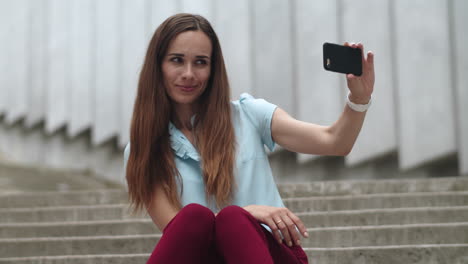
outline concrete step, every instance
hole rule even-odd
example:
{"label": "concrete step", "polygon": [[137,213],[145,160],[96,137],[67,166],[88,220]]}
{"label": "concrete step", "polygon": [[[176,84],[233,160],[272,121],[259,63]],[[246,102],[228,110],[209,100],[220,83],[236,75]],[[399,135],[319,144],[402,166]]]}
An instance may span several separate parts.
{"label": "concrete step", "polygon": [[[316,212],[312,213],[297,213],[306,226],[311,228],[326,227],[363,226],[394,225],[422,224],[439,223],[451,223],[468,222],[468,206],[462,206],[458,207],[439,207],[417,208],[377,209],[349,211]],[[149,217],[133,219],[119,219],[110,217],[106,220],[92,221],[43,222],[25,223],[4,223],[0,224],[0,238],[22,238],[45,237],[87,236],[116,235],[156,234],[160,232]]]}
{"label": "concrete step", "polygon": [[26,193],[6,194],[0,195],[0,208],[43,207],[49,206],[82,205],[96,205],[103,204],[128,203],[128,196],[126,192],[120,189],[102,189],[104,190],[80,191],[56,192],[32,192]]}
{"label": "concrete step", "polygon": [[331,227],[354,226],[389,225],[394,225],[442,223],[468,222],[468,206],[456,206],[452,207],[429,207],[407,208],[375,209],[340,211],[318,212],[306,212],[296,213],[307,227]]}
{"label": "concrete step", "polygon": [[452,192],[426,193],[403,193],[358,195],[342,196],[318,197],[292,198],[283,199],[285,206],[294,212],[330,211],[345,210],[377,209],[388,208],[426,207],[435,206],[464,206],[468,205],[468,191],[454,191]]}
{"label": "concrete step", "polygon": [[341,248],[306,248],[304,249],[307,254],[309,259],[309,263],[320,264],[393,264],[399,263],[402,264],[468,264],[468,244],[452,244],[450,245],[416,245],[382,246],[363,247]]}
{"label": "concrete step", "polygon": [[0,208],[0,223],[11,223],[42,222],[53,222],[76,221],[90,221],[120,219],[131,219],[144,217],[144,214],[133,216],[130,213],[128,204],[110,204],[108,205],[95,205],[73,206],[42,207],[30,208]]}
{"label": "concrete step", "polygon": [[283,198],[297,197],[320,196],[355,195],[371,194],[394,193],[427,192],[467,191],[468,191],[468,177],[441,177],[442,178],[406,179],[376,180],[358,180],[336,181],[323,181],[287,184],[278,184],[279,190]]}
{"label": "concrete step", "polygon": [[[398,193],[451,192],[454,191],[468,191],[468,177],[448,177],[446,178],[402,180],[388,180],[334,181],[316,182],[300,184],[280,184],[278,186],[283,198],[321,196],[341,196],[373,194]],[[113,203],[126,203],[128,200],[125,190],[121,189],[102,189],[98,190],[51,192],[31,192],[27,190],[24,192],[4,193],[0,192],[0,208],[9,208],[43,206],[78,205],[85,205],[104,204],[108,203],[109,199],[115,199]],[[95,184],[98,186],[103,186],[103,184]],[[75,177],[78,179],[84,177]]]}
{"label": "concrete step", "polygon": [[74,237],[56,238],[28,238],[6,239],[0,239],[0,256],[5,257],[15,257],[20,256],[24,257],[37,256],[83,255],[100,254],[104,252],[107,254],[131,254],[151,252],[154,248],[161,236],[160,234],[152,234],[150,235],[137,235],[115,236]]}
{"label": "concrete step", "polygon": [[[411,245],[389,246],[358,247],[346,248],[303,248],[308,256],[309,263],[320,264],[393,264],[397,263],[412,264],[464,264],[468,263],[468,244],[450,244],[446,245]],[[29,257],[0,258],[0,264],[94,264],[138,264],[145,263],[148,259],[151,253],[139,253],[141,254],[129,253],[131,254],[81,255],[41,256]]]}
{"label": "concrete step", "polygon": [[[441,207],[464,206],[468,206],[468,192],[447,192],[443,193],[382,194],[351,196],[314,197],[306,198],[290,198],[284,199],[286,205],[292,212],[314,212],[323,211],[354,210],[379,209],[419,207]],[[130,211],[127,204],[107,204],[102,205],[72,206],[39,207],[33,208],[0,208],[0,223],[19,222],[38,222],[42,221],[46,222],[65,221],[87,221],[111,219],[118,219],[139,218],[130,215]]]}
{"label": "concrete step", "polygon": [[[309,238],[302,240],[302,247],[354,247],[400,245],[435,244],[468,244],[468,223],[451,223],[447,224],[427,224],[382,226],[315,228],[308,228]],[[0,256],[4,257],[31,256],[85,255],[105,253],[110,254],[132,254],[150,252],[160,239],[161,234],[149,234],[147,235],[107,236],[51,238],[32,238],[0,239]]]}
{"label": "concrete step", "polygon": [[102,178],[98,178],[89,171],[72,169],[56,169],[30,165],[12,163],[0,159],[0,193],[4,194],[45,191],[61,191],[84,190],[91,190],[111,188],[117,188],[124,189],[121,185]]}
{"label": "concrete step", "polygon": [[129,220],[114,220],[96,221],[74,222],[38,223],[20,223],[0,224],[0,238],[18,238],[51,237],[77,237],[81,236],[130,235],[158,234],[160,232],[151,219],[133,219]]}
{"label": "concrete step", "polygon": [[398,245],[437,244],[468,244],[468,223],[442,223],[440,224],[423,224],[401,225],[377,226],[363,226],[316,228],[308,228],[309,238],[302,240],[302,247],[322,247],[326,248],[333,247],[357,247]]}
{"label": "concrete step", "polygon": [[146,263],[151,253],[145,253],[143,254],[108,254],[102,255],[98,254],[88,255],[72,255],[50,256],[19,257],[7,258],[0,258],[0,264],[67,264],[97,264],[95,263],[104,264],[139,264]]}
{"label": "concrete step", "polygon": [[[432,192],[410,193],[367,194],[361,195],[320,196],[293,198],[287,198],[283,199],[287,207],[297,212],[314,210],[318,211],[337,210],[352,210],[370,208],[420,207],[435,206],[453,206],[468,205],[468,191],[451,191],[449,192]],[[103,190],[101,191],[52,192],[42,193],[33,193],[9,195],[0,195],[0,208],[25,208],[55,206],[98,205],[124,203],[128,203],[128,197],[126,193],[120,190]]]}

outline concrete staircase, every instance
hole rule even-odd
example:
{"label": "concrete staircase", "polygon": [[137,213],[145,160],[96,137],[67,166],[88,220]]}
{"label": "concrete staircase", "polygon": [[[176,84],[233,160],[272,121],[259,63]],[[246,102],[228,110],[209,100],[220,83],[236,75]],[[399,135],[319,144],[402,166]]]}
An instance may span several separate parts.
{"label": "concrete staircase", "polygon": [[[302,219],[308,228],[310,238],[301,241],[312,264],[365,263],[416,263],[420,264],[443,263],[457,264],[468,263],[468,178],[456,177],[408,180],[381,180],[318,182],[299,184],[281,184],[280,189],[286,205]],[[21,176],[11,177],[4,172],[15,172],[15,168],[6,169],[0,169],[0,263],[27,264],[37,263],[46,264],[124,263],[129,264],[145,263],[161,235],[148,216],[131,216],[128,211],[127,196],[123,189],[78,173],[68,173],[67,183],[57,184],[57,180],[45,170],[28,181],[41,183],[39,192],[34,192],[32,186],[28,187],[26,178]],[[33,174],[37,169],[26,170],[18,167],[22,174]]]}

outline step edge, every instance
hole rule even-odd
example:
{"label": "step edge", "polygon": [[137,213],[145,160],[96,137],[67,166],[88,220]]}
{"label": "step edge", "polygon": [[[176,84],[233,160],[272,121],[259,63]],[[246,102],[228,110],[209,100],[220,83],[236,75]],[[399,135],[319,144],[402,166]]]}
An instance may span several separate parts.
{"label": "step edge", "polygon": [[1,238],[0,243],[25,242],[49,242],[60,241],[65,242],[69,241],[98,240],[115,240],[124,239],[147,238],[160,238],[163,234],[155,234],[145,235],[142,234],[138,235],[119,235],[111,236],[113,235],[105,236],[83,236],[61,237],[43,237],[21,238]]}
{"label": "step edge", "polygon": [[[343,210],[327,211],[303,212],[296,212],[295,215],[299,217],[308,216],[327,216],[350,215],[370,214],[377,213],[398,213],[402,212],[407,213],[428,212],[441,212],[454,211],[458,212],[463,211],[468,211],[468,206],[442,206],[438,207],[408,207],[380,209]],[[69,221],[33,222],[17,222],[13,223],[7,222],[4,223],[0,222],[0,228],[18,227],[40,227],[63,226],[85,226],[90,225],[113,224],[121,224],[144,223],[153,223],[149,216],[146,218],[126,218],[120,219],[98,220]]]}
{"label": "step edge", "polygon": [[[420,245],[395,245],[377,246],[355,247],[346,247],[324,248],[315,248],[304,247],[303,250],[306,251],[343,251],[366,250],[382,250],[405,249],[416,249],[457,248],[468,248],[468,244],[424,244]],[[73,259],[78,259],[101,258],[112,258],[119,257],[117,258],[134,257],[149,257],[152,253],[134,253],[130,254],[101,254],[79,255],[71,255],[49,256],[41,256],[19,257],[14,257],[0,258],[0,261],[16,261],[39,260],[50,260]]]}
{"label": "step edge", "polygon": [[336,200],[345,199],[362,198],[397,197],[415,197],[450,196],[454,195],[457,196],[461,196],[468,195],[468,191],[449,191],[447,192],[423,192],[401,193],[390,193],[368,194],[347,195],[325,196],[314,196],[298,197],[294,197],[282,198],[283,202],[290,201],[315,200]]}
{"label": "step edge", "polygon": [[[307,228],[307,232],[342,231],[359,230],[357,231],[372,230],[376,231],[383,230],[407,229],[426,228],[462,228],[464,227],[468,228],[468,222],[457,222],[455,223],[439,223],[417,224],[392,225],[368,226],[353,226],[331,227]],[[1,238],[0,243],[23,242],[37,242],[60,241],[92,240],[123,239],[146,238],[159,238],[163,235],[160,233],[156,234],[145,235],[141,234],[137,235],[94,236],[82,236],[60,237],[43,237],[21,238]]]}

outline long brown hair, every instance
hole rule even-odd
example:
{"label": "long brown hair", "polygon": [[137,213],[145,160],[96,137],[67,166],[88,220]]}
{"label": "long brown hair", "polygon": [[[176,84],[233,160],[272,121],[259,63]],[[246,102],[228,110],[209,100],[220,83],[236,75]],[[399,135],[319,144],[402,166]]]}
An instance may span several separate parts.
{"label": "long brown hair", "polygon": [[182,207],[177,189],[177,181],[181,184],[180,175],[176,167],[173,153],[171,148],[168,127],[171,120],[172,103],[165,90],[161,66],[171,41],[180,33],[191,30],[204,32],[210,39],[212,44],[211,69],[210,77],[206,88],[199,100],[200,109],[196,116],[195,124],[193,129],[196,141],[196,147],[200,154],[207,201],[213,196],[219,209],[231,202],[235,184],[233,173],[235,154],[235,139],[233,126],[231,121],[230,98],[230,90],[223,57],[218,38],[209,22],[203,16],[188,14],[178,14],[168,18],[157,29],[150,42],[139,78],[138,89],[135,101],[130,131],[130,152],[126,169],[126,176],[130,201],[134,208],[134,212],[151,206],[156,186],[161,186],[172,205],[179,209]]}

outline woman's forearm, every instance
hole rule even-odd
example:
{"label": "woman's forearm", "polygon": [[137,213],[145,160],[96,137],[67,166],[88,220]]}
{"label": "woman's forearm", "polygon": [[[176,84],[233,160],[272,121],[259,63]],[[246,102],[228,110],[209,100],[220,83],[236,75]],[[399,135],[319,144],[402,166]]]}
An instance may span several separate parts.
{"label": "woman's forearm", "polygon": [[350,153],[358,136],[363,125],[364,121],[367,111],[363,112],[358,112],[353,110],[346,104],[345,108],[339,119],[331,126],[329,128],[330,133],[333,135],[334,140],[334,144],[337,154],[342,155],[346,155]]}

